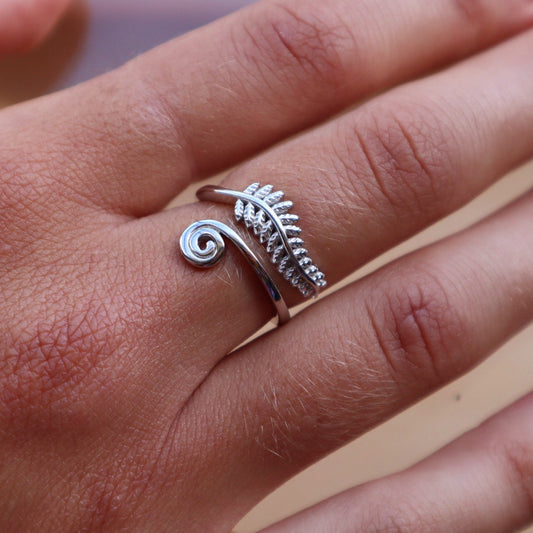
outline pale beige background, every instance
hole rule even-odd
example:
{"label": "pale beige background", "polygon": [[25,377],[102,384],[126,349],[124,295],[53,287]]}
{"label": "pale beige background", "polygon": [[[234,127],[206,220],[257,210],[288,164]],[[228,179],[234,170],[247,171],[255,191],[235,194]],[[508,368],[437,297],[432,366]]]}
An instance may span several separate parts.
{"label": "pale beige background", "polygon": [[[261,503],[236,528],[237,533],[248,533],[350,486],[403,468],[422,458],[508,404],[533,389],[533,328],[529,328],[502,348],[473,372],[445,388],[299,475]],[[83,5],[79,3],[52,38],[38,51],[28,55],[0,61],[0,106],[75,83],[113,67],[139,52],[184,31],[247,3],[247,0],[156,0],[149,2],[139,0],[93,0]],[[533,186],[533,163],[511,174],[469,206],[393,251],[358,273],[356,277],[405,252],[458,230],[503,205]]]}

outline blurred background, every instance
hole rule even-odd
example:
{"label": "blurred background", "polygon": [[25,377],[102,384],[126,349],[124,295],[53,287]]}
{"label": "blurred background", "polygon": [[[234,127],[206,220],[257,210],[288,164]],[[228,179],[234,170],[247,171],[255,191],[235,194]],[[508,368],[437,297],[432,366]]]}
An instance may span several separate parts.
{"label": "blurred background", "polygon": [[[432,452],[503,407],[533,389],[533,328],[530,328],[504,346],[488,360],[471,373],[443,389],[300,474],[262,502],[236,528],[236,533],[249,533],[351,486],[404,468]],[[78,83],[116,67],[143,51],[250,3],[246,0],[104,0],[87,0],[73,5],[57,29],[44,44],[31,53],[0,59],[0,107]],[[464,227],[508,202],[533,185],[533,165],[529,164],[509,175],[481,197],[462,210],[383,256],[354,275],[354,279],[399,255]],[[192,190],[176,201],[183,202],[193,198]]]}

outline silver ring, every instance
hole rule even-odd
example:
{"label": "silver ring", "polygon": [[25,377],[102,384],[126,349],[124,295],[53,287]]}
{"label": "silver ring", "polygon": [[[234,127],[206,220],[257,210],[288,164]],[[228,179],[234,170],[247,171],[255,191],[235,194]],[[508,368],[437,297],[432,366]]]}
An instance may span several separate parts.
{"label": "silver ring", "polygon": [[[283,191],[273,191],[273,185],[268,185],[261,187],[259,183],[253,183],[242,192],[211,185],[203,187],[197,191],[197,199],[225,203],[235,203],[234,212],[236,221],[244,224],[266,248],[271,257],[271,261],[283,276],[306,297],[316,297],[327,284],[324,275],[312,261],[301,237],[301,229],[297,224],[300,217],[289,212],[293,206],[292,202],[284,199]],[[191,225],[185,230],[180,239],[180,248],[183,255],[190,263],[197,267],[213,267],[222,257],[225,250],[224,237],[232,241],[250,263],[261,280],[276,309],[280,325],[291,319],[288,308],[277,286],[258,258],[237,233],[228,226],[220,222],[212,220],[202,220]]]}

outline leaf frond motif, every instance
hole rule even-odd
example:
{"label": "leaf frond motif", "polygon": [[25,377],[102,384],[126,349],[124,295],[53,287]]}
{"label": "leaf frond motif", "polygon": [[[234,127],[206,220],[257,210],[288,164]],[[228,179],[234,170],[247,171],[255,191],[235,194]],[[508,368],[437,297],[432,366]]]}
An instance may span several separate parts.
{"label": "leaf frond motif", "polygon": [[278,191],[271,194],[270,194],[265,198],[265,202],[270,206],[272,206],[279,203],[283,198],[284,197],[284,193],[282,191]]}
{"label": "leaf frond motif", "polygon": [[238,222],[243,222],[266,248],[271,257],[271,261],[284,278],[300,291],[305,297],[315,294],[317,290],[326,286],[325,276],[318,268],[309,257],[302,238],[300,237],[301,229],[298,225],[299,217],[295,214],[289,213],[293,206],[293,202],[284,199],[284,191],[274,191],[272,185],[261,186],[260,183],[253,183],[243,191],[246,194],[253,197],[253,202],[239,199],[235,203],[235,217]]}
{"label": "leaf frond motif", "polygon": [[247,203],[244,209],[244,214],[243,216],[245,224],[247,228],[253,227],[256,215],[256,211],[254,205],[250,203]]}
{"label": "leaf frond motif", "polygon": [[273,189],[273,185],[266,185],[258,190],[256,193],[253,193],[256,197],[260,199],[264,199],[269,196]]}
{"label": "leaf frond motif", "polygon": [[297,224],[299,220],[299,216],[294,214],[282,214],[284,215],[279,215],[279,218],[283,225],[293,225]]}
{"label": "leaf frond motif", "polygon": [[[234,211],[236,220],[239,221],[243,220],[245,207],[243,200],[238,199],[236,202]],[[260,187],[260,183],[253,183],[244,190],[246,194],[254,195]]]}
{"label": "leaf frond motif", "polygon": [[285,213],[293,207],[293,202],[289,201],[282,201],[284,202],[280,202],[273,205],[272,208],[276,214],[280,215]]}

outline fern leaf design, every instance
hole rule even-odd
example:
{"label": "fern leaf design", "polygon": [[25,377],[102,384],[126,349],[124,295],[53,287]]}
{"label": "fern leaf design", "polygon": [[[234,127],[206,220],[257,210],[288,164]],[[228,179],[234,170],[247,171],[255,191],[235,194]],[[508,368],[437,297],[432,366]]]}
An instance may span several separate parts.
{"label": "fern leaf design", "polygon": [[265,198],[265,202],[270,206],[277,204],[281,201],[285,194],[281,191],[277,191],[277,192],[270,194]]}
{"label": "fern leaf design", "polygon": [[235,217],[237,221],[241,221],[243,217],[244,213],[244,203],[240,199],[236,201],[236,203],[234,211]]}
{"label": "fern leaf design", "polygon": [[258,190],[256,193],[253,193],[256,197],[260,199],[264,199],[269,196],[273,189],[273,185],[266,185]]}
{"label": "fern leaf design", "polygon": [[279,216],[279,218],[283,225],[293,225],[297,224],[299,220],[299,216],[298,215],[290,214],[284,214]]}
{"label": "fern leaf design", "polygon": [[289,239],[289,242],[292,248],[295,249],[303,246],[304,242],[301,238],[297,237],[295,237]]}
{"label": "fern leaf design", "polygon": [[253,227],[256,216],[256,212],[255,207],[252,203],[247,203],[244,209],[244,216],[243,216],[246,227],[249,228]]}
{"label": "fern leaf design", "polygon": [[273,225],[271,220],[267,220],[267,221],[262,227],[259,232],[259,237],[261,245],[262,244],[269,240],[273,232]]}
{"label": "fern leaf design", "polygon": [[270,237],[267,242],[266,247],[268,253],[271,253],[274,249],[274,248],[278,246],[281,241],[281,240],[280,236],[278,232],[274,232]]}
{"label": "fern leaf design", "polygon": [[289,255],[285,255],[281,260],[279,263],[278,268],[278,272],[283,273],[286,269],[290,261],[290,257]]}
{"label": "fern leaf design", "polygon": [[[234,211],[236,220],[241,221],[244,216],[244,203],[242,200],[238,199],[236,202]],[[254,183],[247,187],[244,192],[251,195],[255,194],[258,189],[260,185],[259,183]]]}
{"label": "fern leaf design", "polygon": [[273,185],[262,186],[258,183],[253,183],[244,190],[244,194],[249,195],[249,199],[238,199],[235,204],[235,216],[236,220],[245,224],[265,247],[277,269],[290,284],[299,289],[304,296],[316,295],[320,289],[326,286],[325,276],[311,260],[300,236],[302,229],[298,226],[299,218],[296,214],[289,213],[293,206],[293,202],[284,199],[284,191],[273,191]]}
{"label": "fern leaf design", "polygon": [[280,202],[273,205],[272,208],[276,214],[280,215],[285,213],[293,207],[293,202],[289,201],[283,201],[285,202]]}
{"label": "fern leaf design", "polygon": [[253,226],[255,235],[259,235],[266,222],[266,216],[264,211],[259,209],[254,220],[254,222]]}
{"label": "fern leaf design", "polygon": [[285,232],[287,236],[292,237],[296,237],[300,235],[302,230],[297,226],[291,225],[287,225],[289,226],[285,226]]}

